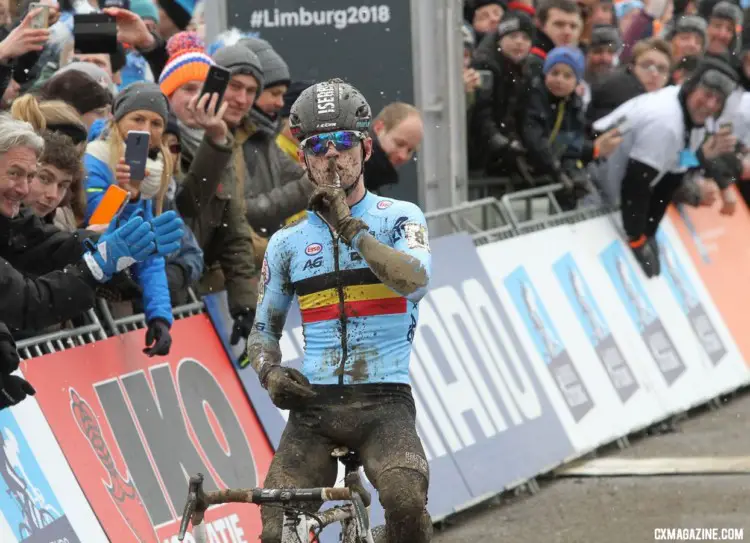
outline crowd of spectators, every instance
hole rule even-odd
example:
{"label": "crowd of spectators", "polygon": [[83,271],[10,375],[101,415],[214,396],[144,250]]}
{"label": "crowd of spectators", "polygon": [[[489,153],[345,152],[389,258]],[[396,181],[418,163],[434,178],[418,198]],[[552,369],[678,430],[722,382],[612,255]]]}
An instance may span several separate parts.
{"label": "crowd of spectators", "polygon": [[648,276],[659,275],[659,257],[654,235],[670,202],[707,207],[720,200],[722,214],[734,214],[737,203],[733,184],[749,203],[750,155],[750,34],[745,19],[745,3],[733,0],[506,0],[466,0],[464,4],[464,83],[466,95],[470,179],[497,194],[551,183],[560,188],[559,199],[564,209],[573,209],[584,203],[620,207],[623,228],[635,256]]}
{"label": "crowd of spectators", "polygon": [[[249,335],[254,319],[260,270],[269,237],[284,226],[303,219],[313,187],[299,161],[298,142],[289,129],[290,106],[314,81],[295,79],[285,59],[266,41],[234,29],[205,44],[201,4],[190,0],[131,0],[117,7],[99,0],[41,0],[46,8],[35,7],[30,0],[15,4],[0,0],[0,263],[0,408],[13,405],[34,391],[32,386],[11,373],[19,366],[15,341],[85,324],[89,309],[98,312],[101,321],[143,313],[146,325],[144,353],[160,357],[170,352],[173,309],[191,298],[225,290],[233,323],[231,342],[238,345]],[[422,117],[415,107],[401,102],[387,105],[373,123],[374,150],[365,175],[371,191],[398,182],[398,168],[412,159],[423,137]],[[117,47],[101,53],[78,49],[75,38],[75,15],[105,12],[116,23]],[[129,131],[148,132],[149,146],[144,179],[133,181],[125,155]],[[117,218],[106,226],[93,221],[97,208],[113,184],[130,193]],[[200,93],[213,64],[228,70],[230,79],[222,100]],[[46,27],[33,22],[47,8],[49,17]],[[107,316],[95,299],[106,300]]]}

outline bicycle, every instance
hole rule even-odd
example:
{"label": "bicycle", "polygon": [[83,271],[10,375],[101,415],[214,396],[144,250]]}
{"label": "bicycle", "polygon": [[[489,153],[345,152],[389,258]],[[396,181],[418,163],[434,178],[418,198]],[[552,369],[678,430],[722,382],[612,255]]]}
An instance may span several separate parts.
{"label": "bicycle", "polygon": [[[281,543],[319,543],[319,535],[325,527],[335,523],[341,523],[341,543],[374,543],[385,540],[384,526],[379,526],[371,530],[368,511],[371,501],[371,495],[362,484],[360,476],[361,461],[357,452],[344,447],[337,447],[331,454],[345,466],[345,487],[272,489],[257,488],[247,489],[229,489],[207,492],[203,491],[203,474],[190,477],[187,500],[178,536],[178,541],[183,541],[189,524],[194,526],[193,537],[197,543],[203,543],[208,541],[203,520],[205,512],[210,506],[227,503],[247,503],[278,506],[284,510]],[[291,506],[291,502],[316,502],[345,501],[349,503],[314,512],[306,512]]]}

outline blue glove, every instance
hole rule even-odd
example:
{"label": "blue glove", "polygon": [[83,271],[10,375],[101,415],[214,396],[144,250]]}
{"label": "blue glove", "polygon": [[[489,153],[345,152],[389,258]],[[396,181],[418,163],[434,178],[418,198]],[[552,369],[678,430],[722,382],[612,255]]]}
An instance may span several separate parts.
{"label": "blue glove", "polygon": [[134,216],[118,229],[114,220],[107,231],[100,237],[95,246],[89,239],[86,243],[89,250],[85,252],[83,258],[94,278],[100,282],[109,281],[115,273],[122,271],[137,262],[141,262],[156,253],[155,238],[150,222],[145,222],[141,216]]}
{"label": "blue glove", "polygon": [[164,257],[180,249],[181,245],[181,241],[184,234],[184,223],[175,211],[168,211],[150,220],[151,225],[155,236],[156,250],[159,255]]}

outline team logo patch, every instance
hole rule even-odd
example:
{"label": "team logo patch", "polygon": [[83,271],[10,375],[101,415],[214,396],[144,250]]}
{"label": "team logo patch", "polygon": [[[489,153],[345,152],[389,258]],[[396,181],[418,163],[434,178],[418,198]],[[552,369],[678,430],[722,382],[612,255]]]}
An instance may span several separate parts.
{"label": "team logo patch", "polygon": [[312,243],[306,247],[305,252],[308,256],[316,255],[316,254],[320,253],[322,249],[322,245],[318,243]]}
{"label": "team logo patch", "polygon": [[262,264],[261,275],[260,280],[258,284],[258,296],[257,305],[261,304],[263,300],[266,287],[270,280],[270,276],[268,263],[267,258],[264,258]]}
{"label": "team logo patch", "polygon": [[392,204],[393,202],[389,200],[380,200],[382,201],[378,202],[377,207],[378,209],[383,210],[389,208]]}
{"label": "team logo patch", "polygon": [[409,249],[420,249],[430,251],[429,247],[427,230],[425,226],[419,223],[413,222],[408,222],[403,225],[404,235]]}

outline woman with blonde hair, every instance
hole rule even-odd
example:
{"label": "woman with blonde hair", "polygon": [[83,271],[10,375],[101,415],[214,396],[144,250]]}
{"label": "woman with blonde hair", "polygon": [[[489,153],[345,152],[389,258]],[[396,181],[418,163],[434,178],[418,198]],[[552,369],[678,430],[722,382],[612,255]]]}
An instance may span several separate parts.
{"label": "woman with blonde hair", "polygon": [[[14,119],[29,122],[36,132],[48,139],[46,133],[51,132],[59,136],[67,136],[71,140],[69,144],[59,137],[51,139],[51,155],[52,166],[58,168],[70,175],[72,181],[64,183],[52,200],[56,201],[56,209],[47,215],[45,219],[52,220],[58,228],[71,232],[80,227],[85,217],[86,201],[83,185],[83,168],[74,164],[82,159],[87,135],[86,126],[78,112],[71,106],[63,101],[55,100],[39,102],[33,95],[27,94],[15,100],[11,109],[11,115]],[[51,190],[41,177],[36,179],[30,185],[30,190],[36,194],[29,196],[33,198]]]}
{"label": "woman with blonde hair", "polygon": [[[168,102],[157,84],[138,82],[127,86],[117,97],[113,105],[113,118],[100,134],[96,133],[101,123],[93,123],[91,137],[99,137],[88,144],[84,158],[87,175],[85,182],[87,203],[86,221],[87,223],[110,185],[116,184],[130,193],[130,201],[120,215],[119,220],[126,220],[135,213],[140,213],[146,221],[161,214],[164,199],[172,174],[171,155],[162,142],[168,116]],[[143,291],[143,304],[148,328],[144,352],[150,356],[168,354],[171,346],[170,330],[173,320],[164,257],[154,256],[133,267],[134,277]],[[126,137],[129,131],[144,131],[149,133],[149,155],[146,167],[146,177],[141,181],[130,180],[129,168],[124,161]]]}

